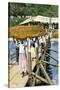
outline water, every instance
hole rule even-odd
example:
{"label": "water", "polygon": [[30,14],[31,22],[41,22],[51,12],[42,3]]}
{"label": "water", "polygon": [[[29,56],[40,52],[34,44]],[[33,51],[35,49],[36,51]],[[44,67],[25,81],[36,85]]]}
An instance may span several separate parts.
{"label": "water", "polygon": [[[10,64],[11,63],[15,63],[16,62],[16,58],[15,55],[16,57],[16,45],[13,41],[9,41],[8,43],[8,47],[9,59]],[[13,57],[11,56],[15,57],[15,58],[11,59]],[[14,56],[13,55],[14,54]]]}
{"label": "water", "polygon": [[9,41],[8,44],[9,48],[8,46],[8,49],[10,52],[12,54],[16,52],[16,45],[13,41]]}
{"label": "water", "polygon": [[[52,81],[53,79],[54,84],[58,84],[58,68],[56,67],[54,67],[50,65],[51,69],[52,77]],[[55,42],[51,43],[51,49],[57,51],[58,51],[58,42]],[[58,59],[58,53],[51,51],[50,50],[50,55],[56,59],[57,61]],[[50,59],[50,63],[57,65],[56,64],[58,63],[51,58]]]}

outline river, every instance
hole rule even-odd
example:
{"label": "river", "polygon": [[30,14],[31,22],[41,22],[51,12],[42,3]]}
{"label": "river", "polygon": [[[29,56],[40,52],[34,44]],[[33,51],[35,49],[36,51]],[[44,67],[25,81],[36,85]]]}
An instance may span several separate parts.
{"label": "river", "polygon": [[[56,67],[54,67],[50,65],[51,69],[52,79],[55,85],[56,84],[57,86],[58,82],[58,68]],[[58,41],[54,41],[56,42],[51,43],[51,49],[57,51],[58,52]],[[57,61],[58,59],[58,53],[52,51],[50,51],[50,55],[56,59]],[[58,63],[51,58],[50,59],[50,63],[57,65],[56,64]]]}

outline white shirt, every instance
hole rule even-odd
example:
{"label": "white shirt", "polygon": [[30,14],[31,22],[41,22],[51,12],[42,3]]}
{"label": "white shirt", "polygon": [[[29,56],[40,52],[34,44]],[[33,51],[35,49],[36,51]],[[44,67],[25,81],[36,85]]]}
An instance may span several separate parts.
{"label": "white shirt", "polygon": [[45,38],[48,39],[48,35],[45,35]]}
{"label": "white shirt", "polygon": [[42,43],[43,42],[42,38],[40,38],[39,43]]}
{"label": "white shirt", "polygon": [[25,53],[24,49],[24,45],[23,44],[19,44],[19,53]]}
{"label": "white shirt", "polygon": [[35,38],[33,38],[33,41],[35,41]]}
{"label": "white shirt", "polygon": [[37,40],[35,43],[35,47],[37,48],[38,46]]}
{"label": "white shirt", "polygon": [[16,47],[19,47],[19,45],[16,40]]}
{"label": "white shirt", "polygon": [[43,42],[46,42],[44,35],[42,38]]}

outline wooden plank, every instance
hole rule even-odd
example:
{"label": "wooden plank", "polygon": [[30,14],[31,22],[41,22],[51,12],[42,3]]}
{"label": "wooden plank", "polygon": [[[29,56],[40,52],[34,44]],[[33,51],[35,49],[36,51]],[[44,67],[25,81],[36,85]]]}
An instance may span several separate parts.
{"label": "wooden plank", "polygon": [[32,70],[32,63],[31,56],[31,52],[28,52],[28,68],[29,72],[28,70],[29,74],[31,74]]}
{"label": "wooden plank", "polygon": [[[36,77],[34,77],[34,79],[32,80],[34,80],[32,84],[32,86],[34,86],[36,81]],[[35,76],[38,74],[39,70],[39,65],[35,73]]]}
{"label": "wooden plank", "polygon": [[[38,47],[36,47],[36,61],[37,69],[35,73],[36,74],[38,74],[39,69],[38,62],[39,61],[38,58]],[[34,76],[32,86],[34,86],[36,82],[36,78]]]}
{"label": "wooden plank", "polygon": [[41,59],[42,62],[50,65],[56,67],[58,67],[58,65],[55,65],[49,62],[42,60]]}
{"label": "wooden plank", "polygon": [[[16,72],[14,76],[10,81],[10,87],[14,86],[18,87],[18,86],[22,87],[25,86],[28,79],[28,78],[27,74],[26,76],[22,78],[22,76],[20,72],[18,66],[16,70],[15,68],[15,72]],[[11,72],[10,75],[11,77]],[[13,72],[12,71],[12,73],[13,73]]]}
{"label": "wooden plank", "polygon": [[[24,87],[26,84],[29,78],[29,76],[27,75],[22,78],[22,75],[20,74],[19,65],[14,65],[12,69],[10,65],[10,73],[9,71],[10,77],[10,82],[9,80],[10,87]],[[32,72],[36,64],[36,60],[33,60],[32,63]]]}
{"label": "wooden plank", "polygon": [[48,84],[48,81],[40,76],[39,76],[33,72],[32,71],[32,75],[33,75],[38,79]]}
{"label": "wooden plank", "polygon": [[41,62],[40,63],[40,67],[42,72],[47,80],[48,80],[49,84],[53,85],[53,83],[49,76],[48,75],[46,71]]}
{"label": "wooden plank", "polygon": [[28,75],[27,75],[22,78],[21,75],[22,74],[17,73],[14,79],[12,80],[10,85],[13,84],[11,85],[16,85],[16,87],[24,87],[26,84],[28,80]]}
{"label": "wooden plank", "polygon": [[9,80],[12,80],[16,73],[17,70],[18,72],[18,65],[11,65],[14,67],[11,68],[10,66],[9,71]]}

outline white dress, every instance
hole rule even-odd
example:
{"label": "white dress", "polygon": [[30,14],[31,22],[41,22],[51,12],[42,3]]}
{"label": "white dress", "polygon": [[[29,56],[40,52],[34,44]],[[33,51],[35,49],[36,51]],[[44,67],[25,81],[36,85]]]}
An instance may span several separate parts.
{"label": "white dress", "polygon": [[22,44],[21,44],[19,46],[19,67],[21,72],[26,72],[27,70],[27,62],[24,49],[24,45]]}
{"label": "white dress", "polygon": [[31,46],[31,58],[35,58],[36,56],[36,52],[35,48]]}

